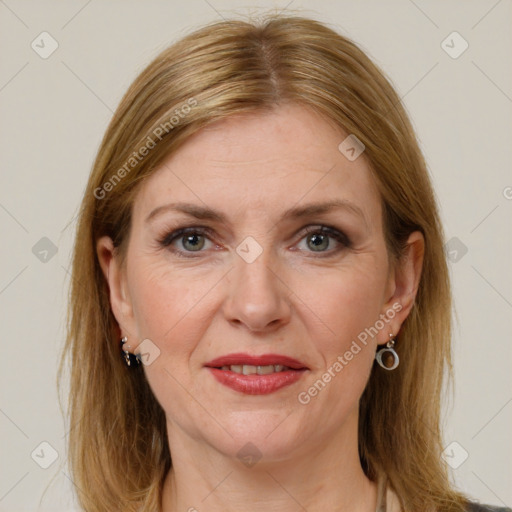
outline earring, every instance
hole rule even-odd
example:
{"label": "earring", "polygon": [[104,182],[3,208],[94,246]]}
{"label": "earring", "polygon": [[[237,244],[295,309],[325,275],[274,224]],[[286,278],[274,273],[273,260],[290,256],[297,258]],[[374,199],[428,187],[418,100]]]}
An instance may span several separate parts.
{"label": "earring", "polygon": [[[396,369],[399,364],[399,357],[397,353],[394,348],[395,342],[393,338],[393,334],[389,334],[390,340],[387,342],[386,347],[381,349],[376,353],[375,358],[380,366],[385,369],[390,371]],[[389,364],[389,360],[392,356],[393,360],[392,364]],[[383,362],[383,357],[385,357],[385,362]]]}
{"label": "earring", "polygon": [[[140,364],[140,359],[135,355],[129,352],[124,346],[127,343],[128,339],[125,335],[120,341],[121,345],[122,356],[123,355],[125,362],[128,367],[141,365]],[[127,347],[129,348],[128,344]]]}

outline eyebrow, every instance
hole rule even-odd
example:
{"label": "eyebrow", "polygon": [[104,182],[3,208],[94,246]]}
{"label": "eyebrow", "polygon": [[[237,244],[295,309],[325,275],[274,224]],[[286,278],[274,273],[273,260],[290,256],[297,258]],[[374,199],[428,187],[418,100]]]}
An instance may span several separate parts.
{"label": "eyebrow", "polygon": [[[328,213],[334,210],[346,210],[359,217],[368,225],[366,217],[361,209],[356,205],[348,200],[339,200],[313,203],[302,206],[295,206],[285,211],[281,216],[281,220],[296,219]],[[146,222],[149,222],[156,217],[168,211],[179,212],[183,213],[200,220],[210,220],[217,221],[221,223],[227,223],[227,218],[225,214],[207,207],[190,203],[179,202],[181,203],[171,203],[157,207],[146,217]]]}

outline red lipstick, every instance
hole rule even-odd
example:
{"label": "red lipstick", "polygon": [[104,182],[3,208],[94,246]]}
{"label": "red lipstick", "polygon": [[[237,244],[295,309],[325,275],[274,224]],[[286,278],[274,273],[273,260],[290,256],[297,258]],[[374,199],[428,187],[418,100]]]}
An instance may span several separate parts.
{"label": "red lipstick", "polygon": [[220,383],[234,390],[245,394],[256,395],[269,394],[298,381],[308,368],[298,360],[287,356],[276,354],[265,354],[257,356],[241,353],[234,353],[214,359],[205,365],[216,379]]}

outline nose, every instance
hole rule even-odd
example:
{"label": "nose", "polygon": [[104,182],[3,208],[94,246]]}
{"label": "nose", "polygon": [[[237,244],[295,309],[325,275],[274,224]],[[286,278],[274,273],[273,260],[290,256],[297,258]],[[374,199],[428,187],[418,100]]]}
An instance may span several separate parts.
{"label": "nose", "polygon": [[291,306],[288,298],[292,293],[285,283],[276,265],[271,265],[270,257],[265,256],[272,251],[266,250],[256,260],[249,264],[237,255],[234,262],[234,268],[228,275],[228,291],[223,307],[225,318],[232,324],[245,326],[249,330],[255,332],[263,332],[272,331],[289,322],[291,314]]}

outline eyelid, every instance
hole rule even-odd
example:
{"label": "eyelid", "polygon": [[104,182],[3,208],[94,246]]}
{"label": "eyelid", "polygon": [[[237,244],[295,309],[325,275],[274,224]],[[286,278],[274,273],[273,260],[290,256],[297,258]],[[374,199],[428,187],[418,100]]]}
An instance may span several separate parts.
{"label": "eyelid", "polygon": [[[337,243],[347,248],[351,246],[351,241],[347,235],[342,231],[332,226],[325,224],[311,224],[302,228],[295,236],[301,235],[299,239],[294,245],[296,245],[304,239],[307,235],[318,233],[323,234],[335,239]],[[163,247],[170,248],[174,241],[178,240],[188,233],[197,234],[204,236],[214,244],[214,230],[206,226],[187,226],[174,229],[168,232],[162,237],[158,239],[159,245]],[[171,249],[174,253],[184,257],[195,257],[194,253],[200,254],[205,251],[201,250],[197,251],[187,251],[176,249]],[[339,252],[340,248],[325,251],[317,251],[317,257],[321,257],[322,253],[326,256]],[[308,251],[314,255],[316,251]]]}
{"label": "eyelid", "polygon": [[203,226],[185,226],[187,227],[178,228],[167,232],[164,236],[159,239],[159,243],[164,246],[169,246],[174,241],[182,237],[188,233],[199,234],[209,237],[213,235],[214,231],[210,228]]}
{"label": "eyelid", "polygon": [[[301,241],[306,235],[318,233],[330,236],[330,237],[335,239],[338,243],[347,248],[352,247],[352,241],[345,232],[333,226],[326,224],[320,224],[316,225],[309,225],[304,228],[304,234],[299,241]],[[328,251],[320,251],[316,254],[323,254],[327,255],[338,251],[336,249]],[[315,253],[315,250],[310,252]]]}

